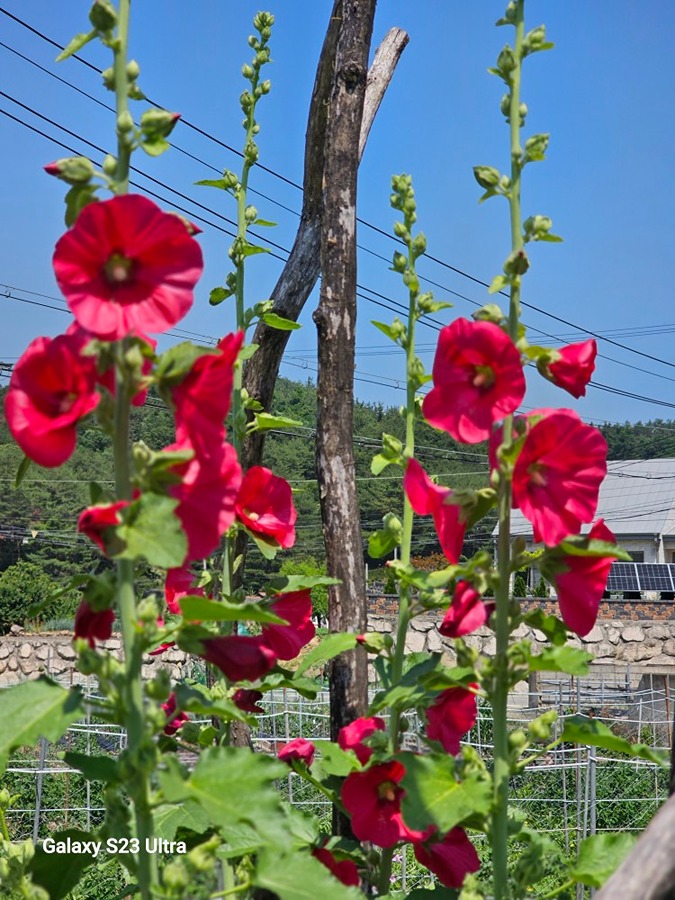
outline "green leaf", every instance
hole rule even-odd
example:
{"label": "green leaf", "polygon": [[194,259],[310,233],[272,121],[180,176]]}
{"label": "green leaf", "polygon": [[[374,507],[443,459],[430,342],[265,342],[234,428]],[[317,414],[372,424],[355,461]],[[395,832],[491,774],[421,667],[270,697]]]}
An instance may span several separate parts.
{"label": "green leaf", "polygon": [[234,187],[230,179],[223,178],[217,179],[206,179],[195,182],[195,185],[200,186],[209,186],[228,191],[232,191]]}
{"label": "green leaf", "polygon": [[187,552],[187,539],[179,518],[174,514],[179,502],[172,498],[151,492],[147,492],[131,504],[129,520],[116,528],[117,537],[126,545],[122,552],[115,554],[115,558],[136,560],[142,556],[151,565],[167,569],[181,566]]}
{"label": "green leaf", "polygon": [[371,461],[371,473],[374,475],[378,475],[388,466],[392,464],[401,464],[399,460],[390,458],[382,454],[376,454]]}
{"label": "green leaf", "polygon": [[14,488],[17,489],[19,488],[25,476],[29,469],[32,464],[32,460],[28,457],[24,456],[17,470],[14,484]]}
{"label": "green leaf", "polygon": [[599,747],[611,751],[647,760],[664,767],[669,765],[666,754],[657,751],[643,744],[632,744],[627,740],[613,733],[610,728],[597,719],[579,715],[575,715],[564,719],[563,730],[561,737],[561,741]]}
{"label": "green leaf", "polygon": [[[258,685],[258,689],[264,692],[270,690],[279,689],[277,688],[292,690],[309,699],[314,699],[321,688],[321,685],[313,679],[300,677],[295,676],[293,672],[282,668],[281,670],[272,672],[265,676]],[[280,669],[278,662],[277,669]]]}
{"label": "green leaf", "polygon": [[276,227],[278,223],[272,221],[256,218],[252,224],[256,226],[267,227]]}
{"label": "green leaf", "polygon": [[96,30],[94,29],[87,33],[80,33],[75,36],[56,58],[56,62],[63,61],[76,53],[90,42],[96,38],[97,34]]}
{"label": "green leaf", "polygon": [[398,320],[396,326],[389,325],[374,320],[370,322],[380,331],[397,344],[401,341],[405,334],[405,328]]}
{"label": "green leaf", "polygon": [[312,771],[319,780],[325,775],[344,777],[359,767],[358,760],[353,752],[343,750],[335,743],[328,741],[315,741],[315,746],[320,757],[314,765]]}
{"label": "green leaf", "polygon": [[162,137],[156,136],[151,139],[143,140],[140,144],[141,149],[147,154],[152,157],[157,157],[170,149],[170,143]]}
{"label": "green leaf", "polygon": [[281,549],[279,544],[267,539],[263,536],[256,533],[248,528],[243,528],[254,543],[265,559],[274,559],[278,551]]}
{"label": "green leaf", "polygon": [[259,348],[259,344],[255,343],[251,343],[243,346],[240,352],[239,357],[240,361],[245,361],[253,357]]}
{"label": "green leaf", "polygon": [[529,626],[542,632],[551,643],[557,646],[561,646],[566,643],[568,636],[568,630],[564,622],[555,616],[546,614],[542,609],[539,608],[523,615],[523,621]]}
{"label": "green leaf", "polygon": [[[458,900],[460,895],[459,891],[437,885],[434,889],[429,890],[422,888],[416,888],[406,895],[406,900]],[[435,894],[432,899],[431,893]]]}
{"label": "green leaf", "polygon": [[249,433],[255,431],[263,431],[280,428],[290,428],[302,426],[302,422],[288,417],[280,416],[275,416],[265,412],[261,413],[256,413],[254,417],[254,422],[249,425],[248,429]]}
{"label": "green leaf", "polygon": [[281,618],[270,611],[255,603],[236,604],[225,600],[217,601],[202,596],[188,596],[180,599],[179,604],[184,617],[189,620],[196,621],[252,621],[264,623],[287,624],[286,620]]}
{"label": "green leaf", "polygon": [[0,731],[0,775],[4,771],[11,751],[22,746],[32,746],[42,737],[54,742],[64,735],[69,725],[83,715],[82,698],[81,691],[77,688],[66,690],[45,676],[41,676],[37,679],[24,682],[18,685],[0,690],[0,714],[5,725]]}
{"label": "green leaf", "polygon": [[[35,849],[35,855],[31,861],[28,868],[34,882],[44,888],[48,893],[50,900],[60,900],[68,895],[80,879],[83,871],[95,862],[94,858],[88,853],[78,853],[62,854],[46,853],[39,843]],[[89,842],[97,839],[94,834],[74,828],[56,832],[49,835],[56,841],[65,841],[69,838],[74,841]]]}
{"label": "green leaf", "polygon": [[385,556],[394,550],[400,543],[400,536],[383,529],[375,532],[370,535],[368,545],[368,554],[373,558],[377,559]]}
{"label": "green leaf", "polygon": [[97,201],[95,194],[98,186],[89,184],[79,184],[71,187],[64,197],[66,207],[65,218],[65,222],[68,227],[72,226],[80,212],[85,206]]}
{"label": "green leaf", "polygon": [[328,586],[332,585],[341,584],[340,579],[322,575],[316,576],[299,574],[297,575],[278,575],[273,577],[268,583],[265,589],[267,594],[277,594],[290,593],[310,589],[317,586],[324,585]]}
{"label": "green leaf", "polygon": [[396,576],[402,583],[407,584],[420,590],[430,592],[438,588],[446,587],[457,575],[460,566],[449,566],[442,570],[431,572],[416,570],[413,566],[404,564],[399,561],[389,561],[389,566],[394,572]]}
{"label": "green leaf", "polygon": [[302,660],[295,673],[297,676],[301,675],[312,666],[319,662],[323,662],[329,660],[342,653],[353,649],[356,645],[356,635],[347,633],[339,633],[335,634],[330,634],[323,638],[320,644],[311,650]]}
{"label": "green leaf", "polygon": [[410,828],[424,830],[432,824],[436,825],[440,832],[445,833],[471,816],[486,816],[491,808],[492,795],[490,782],[473,773],[461,782],[456,780],[454,758],[447,756],[419,756],[410,752],[404,752],[398,756],[407,771],[400,784],[405,792],[401,805],[404,821]]}
{"label": "green leaf", "polygon": [[528,654],[529,660],[529,667],[531,671],[556,671],[578,676],[587,675],[589,670],[589,665],[593,658],[592,653],[567,645],[548,647],[538,654]]}
{"label": "green leaf", "polygon": [[598,888],[605,882],[629,853],[636,841],[636,835],[625,833],[606,833],[594,835],[585,839],[580,843],[578,857],[569,874],[574,880],[583,884]]}
{"label": "green leaf", "polygon": [[[217,352],[188,342],[181,342],[165,351],[158,357],[155,372],[155,381],[170,386],[174,386],[180,383],[192,370],[196,361],[203,356],[213,355]],[[214,290],[223,290],[218,288]]]}
{"label": "green leaf", "polygon": [[217,287],[212,289],[209,296],[209,301],[210,305],[215,306],[234,295],[234,291],[228,289],[223,287]]}
{"label": "green leaf", "polygon": [[154,826],[154,832],[156,836],[165,840],[173,840],[178,830],[189,830],[199,834],[206,832],[210,825],[209,818],[201,807],[193,801],[188,800],[178,804],[162,804],[155,809],[153,814]]}
{"label": "green leaf", "polygon": [[288,331],[300,329],[301,325],[297,322],[283,317],[273,312],[268,312],[262,315],[262,320],[269,326],[284,331]]}
{"label": "green leaf", "polygon": [[507,276],[501,274],[494,277],[488,289],[488,293],[491,294],[499,292],[506,288],[509,284],[509,280]]}
{"label": "green leaf", "polygon": [[267,847],[260,853],[254,879],[255,884],[272,892],[281,900],[315,900],[319,897],[323,900],[357,900],[363,896],[357,888],[349,888],[339,882],[325,866],[311,856],[309,852],[280,852],[277,848]]}
{"label": "green leaf", "polygon": [[262,253],[269,253],[271,249],[248,243],[241,247],[238,251],[240,256],[244,257],[248,257],[254,255]]}
{"label": "green leaf", "polygon": [[435,671],[441,664],[441,654],[428,654],[424,653],[420,662],[416,663],[410,667],[390,690],[378,693],[374,698],[369,709],[369,713],[375,713],[389,706],[393,707],[401,711],[413,707],[419,703],[427,692],[424,677]]}
{"label": "green leaf", "polygon": [[63,755],[64,762],[70,767],[76,769],[81,772],[88,781],[101,781],[107,783],[114,782],[117,778],[117,767],[116,760],[111,757],[99,755],[89,755],[74,751],[66,751]]}

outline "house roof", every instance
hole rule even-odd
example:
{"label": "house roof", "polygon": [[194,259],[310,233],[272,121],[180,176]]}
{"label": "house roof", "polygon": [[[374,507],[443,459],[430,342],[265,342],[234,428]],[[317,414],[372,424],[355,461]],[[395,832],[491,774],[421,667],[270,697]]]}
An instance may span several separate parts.
{"label": "house roof", "polygon": [[[636,538],[658,535],[675,537],[675,458],[644,460],[623,460],[609,461],[607,475],[601,486],[595,519],[602,518],[619,541],[622,536]],[[532,527],[519,510],[512,510],[511,535],[532,536]],[[588,531],[591,525],[584,525],[581,531]]]}

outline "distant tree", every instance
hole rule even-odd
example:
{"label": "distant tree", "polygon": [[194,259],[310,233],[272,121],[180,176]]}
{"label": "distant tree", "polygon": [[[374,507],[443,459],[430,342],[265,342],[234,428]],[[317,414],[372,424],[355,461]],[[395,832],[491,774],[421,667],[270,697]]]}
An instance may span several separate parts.
{"label": "distant tree", "polygon": [[[43,570],[41,566],[24,560],[20,560],[0,574],[0,633],[7,633],[12,625],[25,625],[30,607],[47,599],[55,590],[54,582]],[[74,599],[70,597],[57,599],[40,616],[74,615]]]}

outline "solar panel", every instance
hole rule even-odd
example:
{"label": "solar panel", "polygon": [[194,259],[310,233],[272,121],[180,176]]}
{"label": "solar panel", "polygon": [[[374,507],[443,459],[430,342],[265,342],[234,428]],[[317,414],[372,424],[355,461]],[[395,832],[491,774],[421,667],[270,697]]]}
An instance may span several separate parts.
{"label": "solar panel", "polygon": [[638,591],[639,589],[635,563],[613,562],[611,567],[607,582],[606,589],[610,591]]}
{"label": "solar panel", "polygon": [[673,584],[668,564],[645,564],[647,563],[636,566],[640,590],[665,591],[673,591]]}

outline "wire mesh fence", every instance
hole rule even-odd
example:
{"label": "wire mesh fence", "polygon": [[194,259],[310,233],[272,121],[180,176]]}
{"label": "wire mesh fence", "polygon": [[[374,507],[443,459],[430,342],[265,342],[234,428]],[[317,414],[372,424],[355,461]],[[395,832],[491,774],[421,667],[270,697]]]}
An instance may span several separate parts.
{"label": "wire mesh fence", "polygon": [[[668,794],[668,771],[653,763],[592,748],[561,744],[535,760],[512,780],[513,804],[532,827],[549,834],[568,853],[574,853],[581,838],[602,831],[642,831]],[[116,757],[125,746],[124,730],[89,716],[71,727],[61,740],[53,744],[43,739],[37,746],[13,753],[3,783],[17,799],[7,816],[12,838],[38,840],[62,828],[77,827],[88,830],[102,823],[104,809],[102,784],[89,781],[63,761],[63,751]],[[675,686],[674,676],[636,675],[627,669],[595,667],[589,677],[530,680],[529,691],[514,695],[510,716],[513,727],[525,727],[536,715],[553,708],[558,714],[557,735],[566,716],[581,712],[607,724],[615,734],[666,751],[672,738],[672,693]],[[255,751],[274,755],[290,739],[301,737],[314,741],[328,740],[330,728],[328,691],[322,690],[311,700],[286,689],[270,691],[259,704],[264,708],[249,739]],[[326,797],[291,770],[279,787],[294,806],[317,817],[328,829],[332,810]],[[492,752],[492,723],[488,706],[480,705],[476,724],[465,740],[489,760]],[[408,890],[420,884],[424,877],[412,854],[399,853],[393,877],[396,889]],[[409,749],[422,749],[423,722],[411,711],[406,741]],[[95,686],[87,681],[84,692],[92,696]]]}

